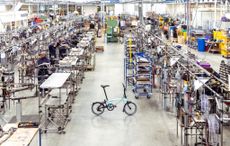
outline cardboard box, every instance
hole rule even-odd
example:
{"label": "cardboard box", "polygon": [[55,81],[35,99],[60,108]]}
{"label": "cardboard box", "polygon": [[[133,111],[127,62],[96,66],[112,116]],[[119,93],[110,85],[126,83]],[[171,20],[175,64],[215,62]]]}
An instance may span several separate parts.
{"label": "cardboard box", "polygon": [[178,36],[178,43],[181,44],[185,44],[185,40],[183,36]]}
{"label": "cardboard box", "polygon": [[104,46],[96,46],[96,52],[104,52]]}

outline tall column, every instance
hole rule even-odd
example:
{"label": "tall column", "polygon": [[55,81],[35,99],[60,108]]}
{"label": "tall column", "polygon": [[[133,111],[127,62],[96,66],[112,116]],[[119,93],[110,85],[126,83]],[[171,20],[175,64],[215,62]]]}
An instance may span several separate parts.
{"label": "tall column", "polygon": [[69,17],[69,2],[67,2],[67,14]]}
{"label": "tall column", "polygon": [[191,11],[190,4],[190,0],[187,0],[186,5],[186,18],[187,32],[187,43],[189,38],[190,32],[190,19]]}
{"label": "tall column", "polygon": [[140,0],[142,1],[138,3],[138,13],[140,22],[143,23],[143,0]]}
{"label": "tall column", "polygon": [[103,1],[101,1],[101,16],[102,26],[106,25],[105,24],[105,20],[104,16],[105,10],[105,5]]}
{"label": "tall column", "polygon": [[215,4],[214,7],[215,5],[214,10],[215,10],[214,13],[214,22],[213,27],[216,28],[216,24],[217,16],[217,0],[215,0]]}

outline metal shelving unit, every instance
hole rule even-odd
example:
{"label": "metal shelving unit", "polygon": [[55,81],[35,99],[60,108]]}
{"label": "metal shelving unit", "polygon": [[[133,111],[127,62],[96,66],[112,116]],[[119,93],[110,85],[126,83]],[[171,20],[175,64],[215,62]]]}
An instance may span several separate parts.
{"label": "metal shelving unit", "polygon": [[129,86],[133,86],[134,82],[134,55],[137,51],[138,50],[137,47],[136,37],[130,34],[125,37],[125,51],[124,68],[124,77],[126,88],[129,84]]}
{"label": "metal shelving unit", "polygon": [[135,75],[134,80],[134,88],[133,90],[135,94],[135,98],[138,99],[139,97],[146,96],[148,98],[150,98],[152,94],[152,62],[150,58],[144,55],[144,53],[138,53],[135,55],[134,66],[135,66],[134,71]]}

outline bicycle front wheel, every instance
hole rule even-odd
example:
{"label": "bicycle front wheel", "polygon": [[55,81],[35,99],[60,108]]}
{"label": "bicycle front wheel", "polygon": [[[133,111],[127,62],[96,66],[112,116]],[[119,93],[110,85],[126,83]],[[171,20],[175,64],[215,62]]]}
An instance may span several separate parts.
{"label": "bicycle front wheel", "polygon": [[137,109],[137,107],[135,103],[128,101],[124,106],[124,112],[128,115],[130,116],[136,113]]}
{"label": "bicycle front wheel", "polygon": [[96,115],[98,116],[102,114],[104,111],[104,104],[100,102],[94,102],[91,107],[92,112]]}

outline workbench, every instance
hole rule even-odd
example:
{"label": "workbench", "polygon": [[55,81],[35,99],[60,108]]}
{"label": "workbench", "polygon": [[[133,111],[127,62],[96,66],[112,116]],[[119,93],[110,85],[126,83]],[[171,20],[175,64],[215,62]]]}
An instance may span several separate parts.
{"label": "workbench", "polygon": [[63,67],[67,67],[76,66],[79,59],[79,58],[71,56],[68,56],[66,57],[62,60],[59,61],[59,66]]}
{"label": "workbench", "polygon": [[72,48],[70,51],[70,52],[67,57],[66,57],[62,60],[59,61],[58,70],[58,72],[69,72],[73,73],[73,75],[72,77],[75,82],[76,80],[76,87],[78,91],[78,87],[82,82],[84,77],[84,73],[86,69],[86,49],[80,48]]}
{"label": "workbench", "polygon": [[81,47],[84,48],[88,47],[90,45],[90,41],[86,40],[81,40],[77,46],[81,48]]}
{"label": "workbench", "polygon": [[[201,141],[199,142],[198,136],[200,136],[202,141],[202,139],[203,139],[205,135],[204,136],[203,130],[204,130],[206,125],[206,121],[201,117],[199,118],[195,116],[192,118],[194,122],[195,123],[191,126],[195,128],[195,134],[194,134],[196,138],[195,137],[196,141],[195,144],[198,145],[198,144],[203,145],[201,144],[206,145],[207,143]],[[190,134],[193,135],[192,131],[192,129]]]}
{"label": "workbench", "polygon": [[54,131],[60,133],[65,133],[64,129],[66,126],[69,120],[69,116],[71,112],[72,111],[71,106],[73,99],[73,95],[70,94],[71,90],[72,89],[74,93],[74,88],[72,88],[72,84],[68,82],[69,77],[70,79],[71,73],[53,73],[48,79],[44,81],[40,87],[40,88],[45,89],[51,89],[51,90],[48,95],[44,108],[44,118],[45,118],[43,131],[46,133],[48,131]]}
{"label": "workbench", "polygon": [[55,88],[61,88],[65,83],[70,76],[71,73],[53,73],[46,81],[41,84],[40,88],[46,89],[47,87],[48,89]]}
{"label": "workbench", "polygon": [[80,56],[84,55],[85,50],[81,48],[72,48],[70,51],[69,56]]}
{"label": "workbench", "polygon": [[11,136],[5,135],[1,138],[0,139],[0,144],[3,140],[4,142],[0,145],[3,146],[41,146],[41,138],[39,133],[39,129],[37,128],[18,128],[18,124],[14,123],[15,124],[6,124],[3,128],[4,131],[9,131],[10,128],[15,128],[16,130]]}
{"label": "workbench", "polygon": [[208,48],[208,52],[213,53],[220,53],[220,49],[219,46],[220,42],[211,41],[207,41],[206,44]]}

